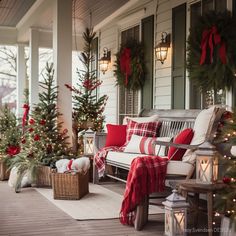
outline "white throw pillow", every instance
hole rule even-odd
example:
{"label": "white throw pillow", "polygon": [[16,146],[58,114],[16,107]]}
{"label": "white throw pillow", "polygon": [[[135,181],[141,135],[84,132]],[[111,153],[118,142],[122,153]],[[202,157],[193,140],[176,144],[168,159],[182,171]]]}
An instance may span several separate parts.
{"label": "white throw pillow", "polygon": [[[213,125],[216,119],[219,120],[224,110],[224,109],[214,106],[210,107],[210,108],[202,110],[198,115],[195,121],[193,129],[194,131],[194,135],[190,145],[198,145],[202,143],[207,139],[210,134],[212,130]],[[190,150],[187,150],[182,159],[183,163],[184,162],[194,163],[196,159],[196,155],[194,151]]]}
{"label": "white throw pillow", "polygon": [[127,123],[127,119],[134,121],[138,123],[142,123],[153,122],[158,121],[159,116],[157,115],[153,115],[149,117],[127,117],[129,116],[124,117],[123,121],[123,125],[126,125]]}
{"label": "white throw pillow", "polygon": [[153,153],[153,142],[157,140],[157,141],[161,141],[170,142],[172,138],[168,137],[157,137],[151,138],[153,137],[148,137],[140,136],[133,134],[129,142],[126,147],[125,146],[124,152],[135,153],[151,155],[166,156],[166,146],[164,146],[156,145],[155,149],[155,153]]}

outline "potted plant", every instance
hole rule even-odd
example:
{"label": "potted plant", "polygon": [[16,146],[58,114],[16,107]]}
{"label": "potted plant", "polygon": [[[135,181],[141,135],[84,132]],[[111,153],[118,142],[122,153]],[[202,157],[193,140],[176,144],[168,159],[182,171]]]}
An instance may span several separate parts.
{"label": "potted plant", "polygon": [[15,114],[11,111],[7,105],[5,105],[1,111],[0,120],[0,180],[7,180],[9,177],[9,172],[8,168],[10,163],[10,160],[16,156],[20,151],[20,144],[19,146],[20,140],[21,132],[18,126],[17,125],[17,120]]}

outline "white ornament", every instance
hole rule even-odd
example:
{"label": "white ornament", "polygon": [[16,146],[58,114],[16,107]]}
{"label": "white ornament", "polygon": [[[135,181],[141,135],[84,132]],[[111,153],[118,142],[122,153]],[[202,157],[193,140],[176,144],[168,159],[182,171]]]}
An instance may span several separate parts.
{"label": "white ornament", "polygon": [[236,145],[234,146],[232,146],[231,149],[231,154],[234,156],[236,156]]}

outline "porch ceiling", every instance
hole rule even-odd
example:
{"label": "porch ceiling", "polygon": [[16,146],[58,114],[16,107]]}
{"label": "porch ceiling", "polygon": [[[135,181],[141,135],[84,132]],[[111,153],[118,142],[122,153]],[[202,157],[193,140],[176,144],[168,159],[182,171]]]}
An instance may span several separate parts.
{"label": "porch ceiling", "polygon": [[37,0],[1,0],[0,3],[0,25],[3,26],[11,27],[15,27],[20,20],[30,8],[36,1]]}
{"label": "porch ceiling", "polygon": [[[15,35],[16,42],[28,42],[29,38],[29,27],[38,28],[42,32],[52,32],[52,18],[53,13],[52,10],[53,0],[0,0],[0,29],[4,29],[8,28],[12,31],[12,30],[16,30]],[[100,23],[105,19],[110,16],[124,5],[128,3],[137,2],[137,0],[73,0],[73,7],[72,11],[73,23],[73,34],[80,36],[84,32],[84,28],[90,26],[94,27]],[[4,42],[2,41],[0,35],[0,43]]]}

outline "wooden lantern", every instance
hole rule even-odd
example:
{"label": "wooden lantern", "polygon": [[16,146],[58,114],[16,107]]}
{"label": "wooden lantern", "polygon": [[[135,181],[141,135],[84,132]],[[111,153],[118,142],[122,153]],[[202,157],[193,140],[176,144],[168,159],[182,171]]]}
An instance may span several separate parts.
{"label": "wooden lantern", "polygon": [[196,158],[196,182],[206,184],[210,184],[214,183],[217,179],[218,175],[218,157],[217,152],[215,146],[210,143],[206,141],[202,144],[201,144],[196,152],[197,157]]}
{"label": "wooden lantern", "polygon": [[187,209],[189,205],[186,201],[186,199],[177,193],[177,190],[173,190],[172,194],[166,198],[166,201],[162,203],[165,207],[165,235],[168,236],[182,236],[187,235],[186,231],[187,223]]}
{"label": "wooden lantern", "polygon": [[93,130],[89,128],[88,131],[87,129],[83,137],[84,145],[84,155],[93,155],[94,153],[94,134]]}

